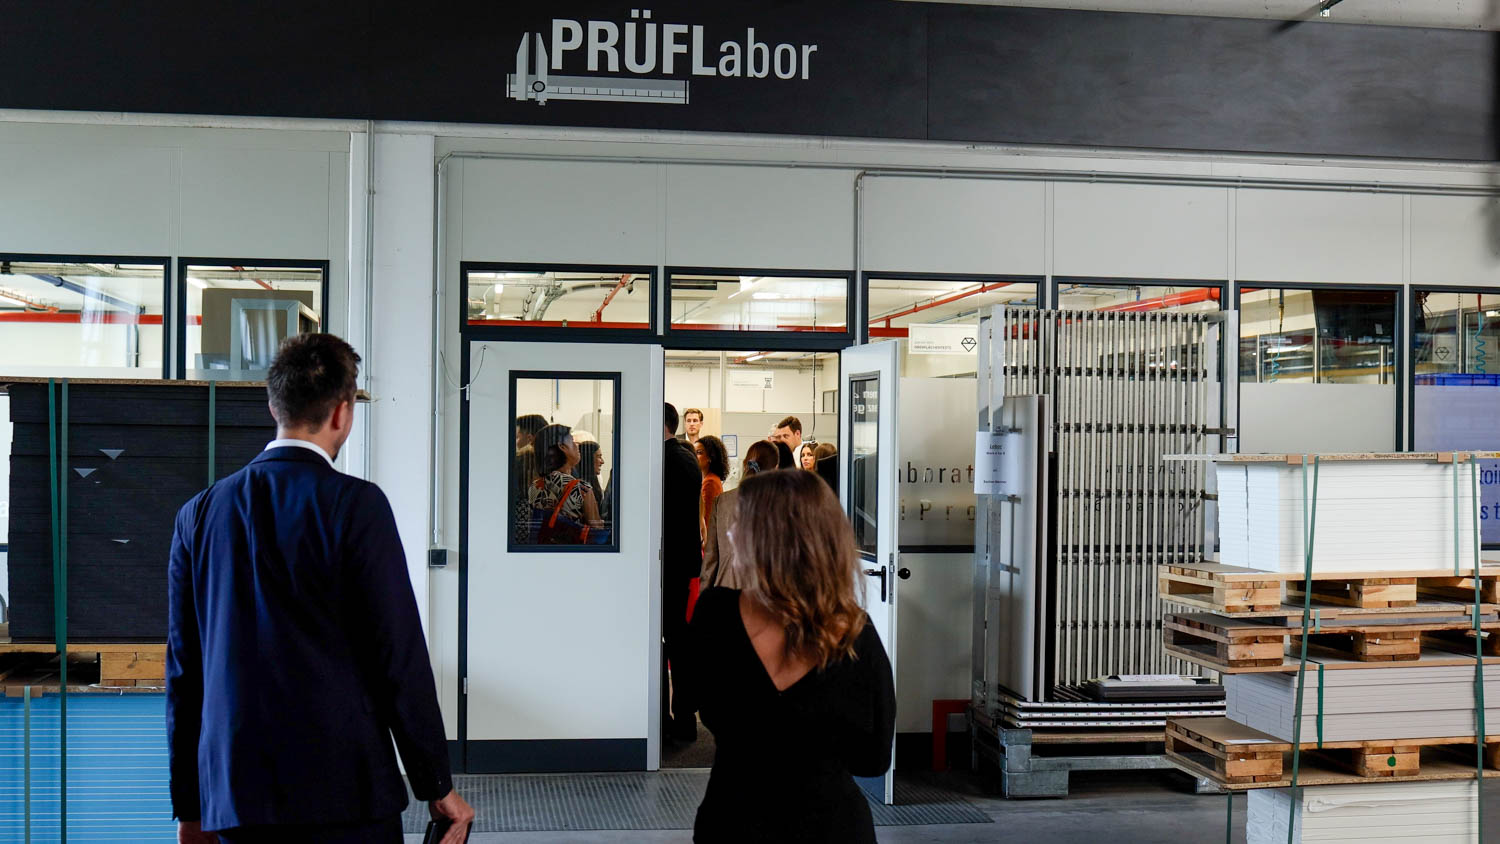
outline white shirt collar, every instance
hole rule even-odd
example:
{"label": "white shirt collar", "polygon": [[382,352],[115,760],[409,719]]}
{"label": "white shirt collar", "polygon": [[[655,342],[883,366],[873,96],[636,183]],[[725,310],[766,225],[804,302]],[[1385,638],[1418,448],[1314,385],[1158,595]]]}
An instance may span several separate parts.
{"label": "white shirt collar", "polygon": [[272,440],[265,448],[266,451],[277,448],[288,447],[295,447],[304,448],[315,452],[323,457],[331,468],[335,468],[332,457],[320,446],[313,442],[301,439],[289,438]]}

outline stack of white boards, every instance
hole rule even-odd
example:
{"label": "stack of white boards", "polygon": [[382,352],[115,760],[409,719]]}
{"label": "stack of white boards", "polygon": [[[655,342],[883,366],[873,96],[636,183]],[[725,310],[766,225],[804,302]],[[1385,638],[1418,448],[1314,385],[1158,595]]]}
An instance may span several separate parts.
{"label": "stack of white boards", "polygon": [[[1386,459],[1322,461],[1318,470],[1313,565],[1316,572],[1358,572],[1451,570],[1455,564],[1455,531],[1458,563],[1465,569],[1472,568],[1475,536],[1473,488],[1469,463],[1442,463],[1393,457]],[[1266,571],[1303,572],[1305,563],[1304,540],[1307,521],[1304,503],[1312,497],[1312,472],[1309,468],[1305,496],[1303,468],[1283,461],[1235,462],[1227,455],[1216,466],[1221,563]]]}
{"label": "stack of white boards", "polygon": [[[1321,712],[1323,742],[1435,738],[1474,736],[1477,730],[1474,689],[1475,668],[1471,665],[1427,666],[1326,670],[1321,673],[1310,663],[1306,673],[1300,738],[1303,742],[1315,741]],[[1223,679],[1227,697],[1227,718],[1285,741],[1293,741],[1298,674],[1293,672],[1225,675]],[[1487,666],[1484,685],[1486,724],[1500,724],[1500,666]]]}
{"label": "stack of white boards", "polygon": [[[1303,789],[1294,799],[1290,789],[1252,789],[1247,798],[1246,844],[1278,844],[1310,842],[1375,842],[1379,844],[1473,844],[1478,838],[1478,808],[1480,791],[1476,780],[1455,780],[1449,781],[1334,785]],[[1288,837],[1288,817],[1293,818],[1292,836]]]}

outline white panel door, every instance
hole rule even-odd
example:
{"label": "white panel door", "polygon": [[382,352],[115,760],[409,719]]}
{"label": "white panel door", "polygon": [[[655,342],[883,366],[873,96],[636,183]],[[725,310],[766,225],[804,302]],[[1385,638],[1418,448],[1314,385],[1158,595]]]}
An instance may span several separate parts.
{"label": "white panel door", "polygon": [[[656,345],[473,342],[469,345],[467,431],[466,630],[465,748],[470,771],[654,769],[659,765],[660,581],[661,424],[663,353]],[[535,413],[572,428],[577,441],[598,441],[604,463],[598,480],[611,504],[610,535],[590,534],[613,544],[531,544],[511,499],[516,417]]]}
{"label": "white panel door", "polygon": [[[865,577],[865,607],[886,650],[894,674],[897,669],[897,570],[898,444],[897,419],[899,379],[898,342],[890,340],[842,350],[841,424],[845,433],[841,455],[842,502],[853,523],[860,565]],[[880,778],[858,778],[862,788],[887,804],[893,803],[893,767]]]}

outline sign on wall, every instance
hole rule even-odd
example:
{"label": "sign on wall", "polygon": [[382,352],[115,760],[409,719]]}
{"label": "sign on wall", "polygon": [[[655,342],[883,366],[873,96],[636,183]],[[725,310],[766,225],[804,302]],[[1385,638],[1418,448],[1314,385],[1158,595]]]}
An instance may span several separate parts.
{"label": "sign on wall", "polygon": [[[959,4],[821,0],[622,3],[580,0],[533,4],[467,4],[440,15],[423,6],[376,0],[318,3],[277,0],[235,4],[161,0],[151,3],[52,2],[7,4],[0,64],[0,107],[541,125],[1468,160],[1494,160],[1498,146],[1494,33],[1312,22],[1286,27],[1275,21]],[[189,43],[213,43],[215,60],[205,63]],[[79,50],[78,33],[110,33]]]}
{"label": "sign on wall", "polygon": [[978,325],[944,324],[916,324],[909,326],[909,354],[918,355],[975,355],[978,344]]}
{"label": "sign on wall", "polygon": [[763,369],[755,369],[736,368],[728,370],[728,385],[733,388],[757,389],[768,391],[774,389],[775,377],[775,370]]}

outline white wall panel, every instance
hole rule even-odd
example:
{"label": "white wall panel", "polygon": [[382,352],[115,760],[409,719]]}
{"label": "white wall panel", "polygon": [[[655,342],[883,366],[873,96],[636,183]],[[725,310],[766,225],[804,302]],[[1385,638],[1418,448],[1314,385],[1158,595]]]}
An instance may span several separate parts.
{"label": "white wall panel", "polygon": [[69,254],[167,255],[171,251],[175,206],[172,149],[73,144],[26,144],[0,143],[0,251]]}
{"label": "white wall panel", "polygon": [[181,155],[182,234],[179,254],[206,257],[326,258],[329,193],[331,164],[327,152],[230,148],[226,149],[183,149]]}
{"label": "white wall panel", "polygon": [[666,264],[684,266],[784,269],[849,269],[852,265],[853,176],[849,172],[758,167],[675,166],[666,169]]}
{"label": "white wall panel", "polygon": [[1369,283],[1401,283],[1403,279],[1403,197],[1395,195],[1361,193],[1269,190],[1258,189],[1237,191],[1236,276],[1240,280]]}
{"label": "white wall panel", "polygon": [[462,260],[525,261],[548,263],[657,264],[660,251],[660,172],[657,165],[568,163],[520,161],[462,160],[458,169],[462,179],[461,242]]}
{"label": "white wall panel", "polygon": [[1227,279],[1228,202],[1226,189],[1213,188],[1071,183],[1058,183],[1054,190],[1054,275],[1192,279]]}
{"label": "white wall panel", "polygon": [[1411,278],[1412,284],[1459,284],[1492,285],[1500,284],[1500,200],[1492,198],[1414,196],[1410,198]]}
{"label": "white wall panel", "polygon": [[1395,389],[1393,385],[1362,384],[1268,383],[1242,383],[1240,387],[1239,451],[1246,453],[1302,453],[1387,452],[1396,449]]}
{"label": "white wall panel", "polygon": [[1045,270],[1044,255],[1046,186],[1039,182],[921,178],[870,178],[864,182],[864,267],[873,271],[993,274],[1042,274]]}

